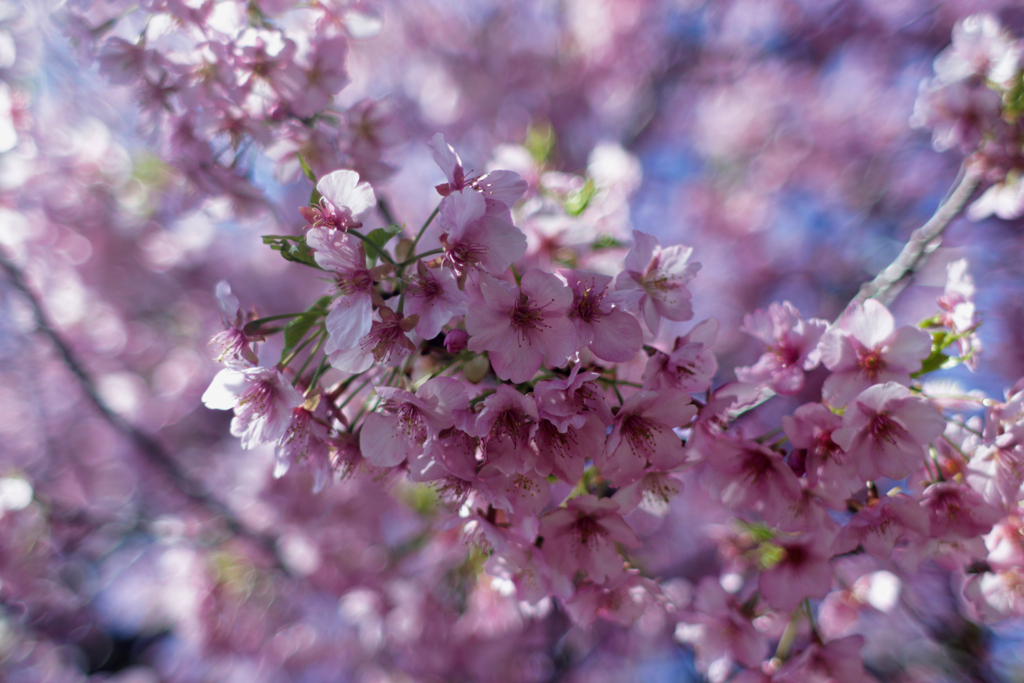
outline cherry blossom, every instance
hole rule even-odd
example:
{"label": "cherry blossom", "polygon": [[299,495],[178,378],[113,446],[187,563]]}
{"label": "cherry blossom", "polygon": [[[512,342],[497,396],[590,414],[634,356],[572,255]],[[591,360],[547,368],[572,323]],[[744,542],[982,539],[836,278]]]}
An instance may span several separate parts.
{"label": "cherry blossom", "polygon": [[443,430],[454,426],[453,410],[466,408],[468,398],[461,383],[451,378],[437,377],[429,380],[417,389],[415,393],[390,387],[376,387],[376,394],[382,398],[381,411],[368,415],[360,433],[360,447],[372,465],[379,467],[391,467],[399,464],[406,458],[412,458],[421,452],[427,439],[437,437]]}
{"label": "cherry blossom", "polygon": [[692,295],[686,286],[696,275],[702,265],[698,262],[688,263],[694,249],[680,245],[662,248],[656,237],[640,231],[633,231],[634,244],[626,256],[624,271],[616,278],[616,289],[620,291],[641,290],[639,305],[644,321],[652,334],[658,334],[662,318],[677,321],[689,320],[693,314],[690,300]]}
{"label": "cherry blossom", "polygon": [[717,361],[710,349],[714,344],[719,330],[719,322],[713,318],[701,322],[685,335],[676,339],[672,353],[666,353],[656,350],[649,358],[644,373],[644,389],[675,388],[694,393],[709,389],[718,367]]}
{"label": "cherry blossom", "polygon": [[893,382],[907,386],[910,382],[910,374],[920,369],[920,362],[930,354],[931,342],[926,332],[907,326],[896,328],[891,313],[881,304],[872,299],[862,303],[853,303],[847,308],[838,324],[831,327],[822,335],[820,346],[822,363],[833,373],[826,380],[822,391],[825,402],[833,406],[841,406],[872,385]]}
{"label": "cherry blossom", "polygon": [[767,352],[751,367],[736,368],[736,376],[740,381],[765,384],[779,394],[795,394],[800,392],[804,384],[804,373],[818,366],[821,357],[818,342],[828,326],[827,321],[816,319],[804,320],[797,309],[787,301],[782,304],[772,303],[766,312],[759,309],[745,317],[743,331],[758,339],[768,346]]}
{"label": "cherry blossom", "polygon": [[541,519],[540,534],[544,539],[543,549],[545,557],[553,568],[567,576],[573,576],[579,568],[586,572],[591,581],[600,584],[623,573],[623,562],[615,547],[616,542],[628,548],[639,547],[640,540],[618,512],[619,505],[610,499],[599,499],[590,494],[569,500],[565,507],[548,513]]}
{"label": "cherry blossom", "polygon": [[303,403],[302,395],[276,369],[260,367],[241,369],[226,368],[217,374],[203,395],[202,400],[208,408],[222,410],[234,409],[235,415],[231,424],[231,433],[240,438],[243,448],[251,449],[263,443],[272,443],[284,435],[292,419],[292,410]]}
{"label": "cherry blossom", "polygon": [[831,433],[831,439],[845,452],[847,457],[858,464],[863,480],[873,479],[880,475],[901,480],[917,467],[926,455],[928,443],[941,435],[946,427],[941,414],[931,402],[914,395],[896,381],[870,387],[854,399],[847,407],[843,416],[843,426]]}
{"label": "cherry blossom", "polygon": [[685,393],[677,390],[650,391],[640,391],[622,405],[617,413],[600,461],[603,474],[620,485],[629,484],[641,477],[648,463],[659,470],[669,470],[681,466],[688,458],[682,442],[673,430],[688,424],[696,415],[697,411]]}
{"label": "cherry blossom", "polygon": [[529,380],[541,366],[559,367],[567,362],[576,349],[575,329],[565,314],[573,296],[566,286],[555,276],[532,268],[524,274],[520,286],[515,288],[488,276],[480,276],[480,297],[470,302],[466,317],[466,329],[470,336],[467,348],[477,352],[488,351],[492,367],[499,378],[517,383]]}
{"label": "cherry blossom", "polygon": [[359,228],[376,206],[376,198],[372,187],[366,182],[360,182],[360,174],[350,170],[337,170],[323,177],[317,183],[317,190],[322,197],[318,206],[300,208],[302,215],[314,228],[336,229],[344,231],[353,228]]}
{"label": "cherry blossom", "polygon": [[612,280],[610,276],[574,271],[560,271],[559,275],[566,283],[573,294],[573,301],[568,310],[568,316],[576,328],[577,343],[580,348],[587,347],[596,357],[609,361],[616,362],[629,361],[643,345],[643,335],[636,318],[615,305],[615,293],[608,292],[608,287]]}

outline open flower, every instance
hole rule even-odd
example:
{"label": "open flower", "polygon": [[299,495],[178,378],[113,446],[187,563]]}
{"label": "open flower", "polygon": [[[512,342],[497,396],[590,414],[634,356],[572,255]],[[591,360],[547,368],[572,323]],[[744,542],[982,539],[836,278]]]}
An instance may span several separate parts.
{"label": "open flower", "polygon": [[541,521],[540,534],[544,539],[543,552],[550,565],[565,576],[573,577],[580,568],[587,573],[591,581],[599,584],[623,572],[623,561],[616,548],[616,542],[630,548],[637,548],[641,541],[619,514],[619,504],[607,498],[600,499],[592,495],[584,495],[568,501],[565,507],[546,514]]}
{"label": "open flower", "polygon": [[461,381],[445,377],[436,377],[425,382],[415,393],[392,387],[377,387],[376,392],[382,399],[381,411],[368,414],[360,433],[360,448],[372,465],[379,467],[393,467],[422,453],[427,440],[436,437],[444,430],[455,426],[452,411],[459,408],[464,409],[468,406],[468,399]]}
{"label": "open flower", "polygon": [[886,307],[873,299],[862,303],[854,302],[845,311],[839,323],[830,327],[820,339],[821,360],[832,373],[825,381],[822,392],[824,402],[832,406],[841,406],[872,385],[893,382],[906,386],[910,385],[910,374],[920,369],[921,363],[931,352],[931,338],[924,331],[908,326],[895,328],[893,317]]}
{"label": "open flower", "polygon": [[617,413],[600,462],[603,474],[620,486],[634,482],[642,476],[648,463],[663,471],[669,471],[683,464],[687,458],[684,445],[673,429],[685,427],[697,414],[697,409],[690,401],[690,397],[683,391],[670,389],[659,391],[640,391],[624,403]]}
{"label": "open flower", "polygon": [[231,424],[231,434],[240,438],[243,448],[250,449],[264,443],[274,442],[284,435],[290,424],[293,409],[301,405],[303,401],[302,395],[275,368],[256,367],[243,369],[226,368],[217,374],[201,399],[208,408],[221,410],[234,409],[235,415]]}
{"label": "open flower", "polygon": [[340,231],[329,231],[324,228],[313,228],[306,234],[306,242],[314,252],[314,258],[322,268],[335,273],[335,287],[340,296],[325,321],[329,336],[324,348],[327,353],[352,349],[364,337],[370,332],[373,306],[373,275],[366,266],[365,252],[361,243],[355,238]]}
{"label": "open flower", "polygon": [[323,196],[318,206],[300,208],[300,213],[313,227],[340,230],[357,229],[376,206],[376,198],[372,187],[366,182],[360,182],[360,177],[357,172],[349,170],[337,170],[323,177],[317,182],[317,191]]}
{"label": "open flower", "polygon": [[579,347],[587,346],[596,357],[609,361],[622,362],[630,360],[643,345],[643,334],[639,324],[634,317],[620,308],[612,306],[616,295],[607,291],[612,277],[579,271],[563,270],[558,272],[573,293],[573,301],[568,312],[569,317],[576,329]]}
{"label": "open flower", "polygon": [[555,276],[532,268],[524,274],[519,287],[515,288],[490,276],[482,276],[480,283],[480,298],[470,304],[465,321],[466,328],[470,336],[468,348],[475,352],[489,351],[492,368],[501,379],[519,383],[530,380],[542,364],[551,368],[562,367],[576,350],[576,336],[574,327],[566,316],[566,310],[572,301],[572,294],[562,281]]}
{"label": "open flower", "polygon": [[662,317],[675,321],[685,321],[692,318],[691,294],[686,285],[700,269],[701,263],[687,263],[694,249],[680,245],[662,248],[656,237],[639,231],[634,231],[634,244],[625,257],[625,270],[616,278],[616,290],[641,290],[639,306],[648,328],[653,335],[658,333]]}
{"label": "open flower", "polygon": [[772,303],[767,312],[759,310],[745,316],[742,330],[766,344],[768,349],[753,366],[736,368],[736,377],[742,381],[767,385],[779,394],[797,394],[804,386],[804,372],[814,369],[820,363],[819,340],[829,325],[826,321],[818,319],[803,320],[797,309],[788,301],[782,304]]}
{"label": "open flower", "polygon": [[892,382],[867,388],[846,407],[843,417],[843,427],[831,432],[831,439],[845,451],[850,459],[857,463],[862,480],[876,479],[879,475],[901,480],[921,464],[928,443],[940,436],[945,428],[945,422],[940,412],[931,401],[916,396],[900,384]]}

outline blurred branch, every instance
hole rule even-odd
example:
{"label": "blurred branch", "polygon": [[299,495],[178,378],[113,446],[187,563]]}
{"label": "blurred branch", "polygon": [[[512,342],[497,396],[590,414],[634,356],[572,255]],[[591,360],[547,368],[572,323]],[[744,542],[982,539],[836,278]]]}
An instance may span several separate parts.
{"label": "blurred branch", "polygon": [[271,555],[277,568],[287,575],[291,573],[278,552],[276,537],[249,529],[241,522],[230,508],[204,490],[201,484],[188,475],[161,445],[150,436],[132,425],[111,409],[99,395],[94,383],[74,356],[70,348],[50,325],[40,301],[28,286],[20,269],[0,251],[0,264],[12,284],[29,302],[33,311],[37,330],[47,337],[90,401],[112,427],[127,437],[142,454],[169,478],[177,490],[190,500],[200,505],[213,515],[222,518],[231,534],[255,541]]}
{"label": "blurred branch", "polygon": [[872,280],[862,286],[852,301],[863,302],[869,299],[875,299],[888,306],[909,282],[910,279],[924,264],[941,243],[942,234],[946,228],[967,204],[981,180],[981,175],[979,171],[965,164],[961,171],[959,182],[929,220],[914,232],[896,259]]}

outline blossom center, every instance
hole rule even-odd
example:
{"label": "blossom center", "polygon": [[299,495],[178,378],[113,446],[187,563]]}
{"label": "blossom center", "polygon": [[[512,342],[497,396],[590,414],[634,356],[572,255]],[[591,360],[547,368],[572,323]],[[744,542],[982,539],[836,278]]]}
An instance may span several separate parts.
{"label": "blossom center", "polygon": [[859,363],[861,368],[872,381],[876,379],[879,373],[884,369],[886,365],[879,349],[872,349],[870,350],[863,350],[859,351]]}
{"label": "blossom center", "polygon": [[884,441],[890,444],[894,444],[902,436],[905,431],[901,426],[885,413],[878,413],[872,417],[870,424],[870,433],[876,442]]}
{"label": "blossom center", "polygon": [[369,271],[364,268],[348,272],[344,274],[339,273],[337,277],[337,286],[339,293],[346,296],[361,293],[369,292],[373,284],[373,279]]}
{"label": "blossom center", "polygon": [[543,315],[539,309],[529,306],[530,303],[524,295],[514,306],[510,313],[510,322],[511,326],[516,333],[522,335],[537,328],[542,327]]}
{"label": "blossom center", "polygon": [[581,294],[577,293],[574,298],[573,306],[571,310],[571,315],[574,315],[583,321],[589,323],[600,317],[601,317],[600,304],[606,293],[596,293],[594,287],[588,287]]}

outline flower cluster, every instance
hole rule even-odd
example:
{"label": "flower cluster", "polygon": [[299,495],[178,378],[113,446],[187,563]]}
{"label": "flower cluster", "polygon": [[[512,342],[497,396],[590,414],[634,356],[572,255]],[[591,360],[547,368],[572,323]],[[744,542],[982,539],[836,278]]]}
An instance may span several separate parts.
{"label": "flower cluster", "polygon": [[[861,556],[911,569],[928,557],[995,580],[968,584],[968,595],[1003,604],[1017,564],[987,564],[982,536],[1016,518],[1024,469],[1014,460],[1021,426],[1018,393],[990,413],[979,439],[954,411],[964,407],[916,379],[940,367],[976,361],[974,294],[964,261],[952,264],[937,315],[916,326],[898,326],[889,308],[874,300],[852,303],[835,323],[806,318],[788,301],[748,315],[742,329],[768,347],[756,364],[734,370],[740,381],[714,386],[718,363],[712,350],[721,328],[715,319],[703,320],[665,349],[658,346],[663,324],[692,320],[692,284],[701,266],[684,245],[664,247],[651,235],[634,229],[629,250],[617,245],[621,266],[596,258],[595,243],[555,249],[577,268],[558,268],[558,261],[528,248],[532,238],[515,225],[531,187],[511,170],[472,174],[440,134],[432,140],[433,157],[448,181],[436,187],[441,203],[415,235],[396,227],[360,230],[375,208],[375,190],[353,170],[336,170],[318,181],[304,235],[267,238],[286,257],[322,271],[331,283],[328,293],[305,312],[252,320],[226,334],[242,349],[223,353],[228,363],[203,397],[207,407],[235,409],[231,429],[247,448],[273,442],[278,452],[278,476],[297,463],[314,468],[318,488],[334,473],[366,471],[385,481],[429,484],[469,537],[488,555],[487,572],[512,584],[520,600],[533,605],[556,598],[576,622],[587,626],[599,617],[628,625],[652,608],[678,621],[677,637],[696,644],[700,665],[717,681],[736,664],[773,681],[804,680],[811,672],[843,668],[864,679],[857,637],[825,639],[818,633],[783,667],[765,661],[770,635],[756,625],[767,618],[816,621],[808,600],[827,599],[835,591],[843,558]],[[720,583],[704,583],[691,603],[642,571],[644,543],[634,512],[665,516],[687,482],[703,489],[737,521],[728,537],[733,550]],[[828,371],[818,397],[794,408],[773,431],[752,438],[740,417],[777,394],[808,397],[806,375],[820,367]],[[253,364],[270,346],[254,347],[281,319],[288,319],[277,367]],[[735,637],[717,641],[706,633],[727,623]]]}
{"label": "flower cluster", "polygon": [[974,202],[967,213],[973,221],[993,215],[1003,219],[1012,219],[1024,215],[1024,135],[1021,116],[1024,111],[1024,45],[1004,28],[994,15],[978,14],[964,19],[954,28],[952,43],[934,61],[935,77],[922,83],[911,124],[932,129],[932,142],[936,150],[956,149],[968,156],[968,162],[991,186]]}
{"label": "flower cluster", "polygon": [[347,66],[350,40],[374,37],[383,22],[377,9],[357,2],[229,2],[182,3],[170,2],[151,7],[129,2],[76,2],[64,8],[72,37],[112,83],[132,88],[149,128],[161,132],[164,155],[193,185],[200,195],[228,195],[243,206],[259,202],[258,191],[239,170],[253,166],[252,147],[265,151],[276,163],[276,174],[283,182],[292,182],[301,177],[304,165],[320,175],[343,164],[379,181],[394,170],[381,159],[385,148],[398,139],[388,103],[366,99],[344,110],[334,105],[334,97],[350,82]]}

